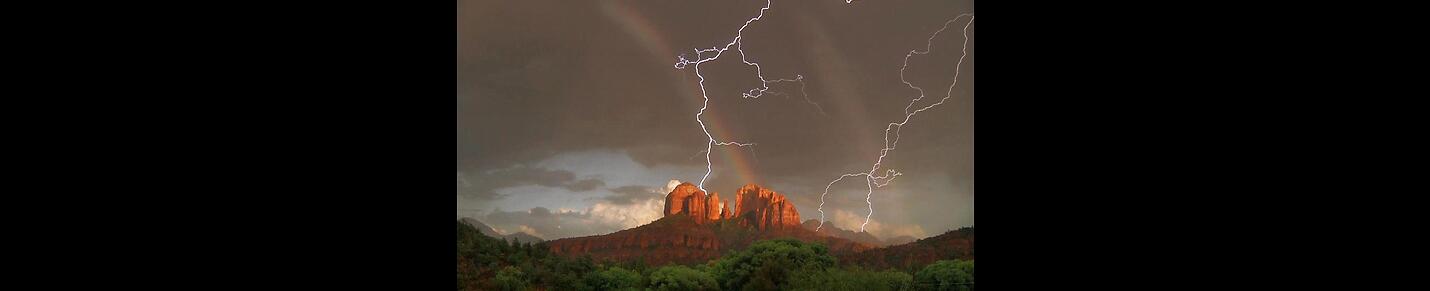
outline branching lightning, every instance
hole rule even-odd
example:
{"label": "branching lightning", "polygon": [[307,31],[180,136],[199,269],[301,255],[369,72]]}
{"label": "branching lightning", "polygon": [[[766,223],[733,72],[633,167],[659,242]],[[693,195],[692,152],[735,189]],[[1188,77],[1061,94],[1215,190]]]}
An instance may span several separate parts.
{"label": "branching lightning", "polygon": [[[944,23],[943,27],[930,36],[924,51],[912,50],[907,54],[900,72],[901,81],[907,86],[919,92],[919,96],[911,100],[904,110],[905,116],[904,121],[889,123],[884,132],[885,147],[880,151],[880,155],[867,172],[845,174],[830,182],[821,196],[819,210],[821,216],[819,230],[825,221],[824,203],[832,186],[848,178],[863,177],[869,190],[866,194],[866,202],[869,206],[869,212],[860,230],[864,232],[873,215],[872,193],[874,188],[882,188],[904,174],[892,169],[887,169],[881,174],[879,173],[888,154],[897,148],[901,130],[917,114],[941,105],[952,96],[952,91],[958,82],[959,71],[967,55],[967,31],[973,21],[973,14],[962,14]],[[747,20],[737,31],[733,39],[722,47],[694,50],[694,61],[681,54],[674,68],[683,69],[693,65],[695,74],[699,79],[699,84],[703,100],[702,106],[695,117],[707,139],[707,147],[698,154],[704,154],[708,170],[700,180],[699,187],[704,192],[704,185],[713,171],[713,166],[710,156],[715,146],[753,147],[757,144],[731,141],[721,141],[712,135],[702,118],[709,105],[710,96],[705,85],[706,78],[701,71],[701,65],[718,59],[733,47],[740,55],[740,59],[744,64],[755,68],[756,76],[761,82],[759,86],[741,93],[743,98],[756,99],[766,94],[783,95],[783,93],[771,90],[770,85],[788,82],[796,82],[801,84],[801,92],[806,102],[816,107],[822,115],[827,115],[819,104],[810,100],[805,88],[804,76],[796,74],[794,78],[767,79],[759,63],[750,61],[743,49],[743,31],[753,23],[760,20],[771,7],[771,0],[767,0],[757,15]],[[948,89],[948,93],[939,102],[914,110],[914,106],[926,97],[925,90],[907,81],[904,74],[908,68],[909,60],[913,55],[926,55],[932,52],[934,39],[951,25],[966,16],[970,18],[964,29],[963,53],[956,68],[953,82]],[[845,0],[847,5],[854,0]]]}
{"label": "branching lightning", "polygon": [[[756,75],[761,82],[760,88],[753,88],[741,94],[743,98],[758,98],[770,91],[769,85],[786,81],[803,83],[803,77],[799,76],[794,79],[777,79],[772,81],[765,78],[761,66],[756,62],[750,62],[743,50],[743,33],[746,28],[763,17],[766,11],[770,9],[771,0],[767,0],[765,5],[756,16],[746,21],[736,33],[735,37],[723,47],[717,47],[706,49],[696,49],[694,56],[696,60],[687,59],[684,55],[678,56],[678,62],[673,66],[677,69],[683,69],[688,66],[693,65],[696,76],[700,79],[699,84],[704,101],[701,109],[696,115],[696,119],[708,139],[706,148],[703,152],[706,158],[707,171],[699,183],[699,188],[705,192],[704,184],[713,171],[710,155],[715,146],[727,146],[748,147],[756,145],[755,143],[747,143],[728,141],[721,142],[712,135],[701,118],[709,106],[709,97],[705,84],[705,76],[701,73],[700,66],[705,63],[717,60],[733,47],[739,53],[744,64],[755,67]],[[710,53],[714,55],[707,58],[702,57]]]}
{"label": "branching lightning", "polygon": [[[804,82],[804,77],[801,75],[796,75],[796,79],[779,79],[768,82],[766,85],[784,82],[796,82],[800,83],[800,91],[806,103],[813,105],[819,112],[823,116],[827,116],[821,105],[809,99],[806,89],[807,83]],[[765,92],[776,95],[783,95],[787,97],[789,95],[779,92],[766,89]]]}
{"label": "branching lightning", "polygon": [[[889,153],[897,148],[901,130],[916,114],[933,108],[942,104],[952,97],[953,88],[958,85],[958,79],[961,67],[967,55],[968,29],[974,21],[973,14],[962,14],[952,19],[947,21],[944,26],[928,38],[927,46],[924,51],[912,50],[905,56],[903,66],[900,71],[901,81],[910,88],[919,92],[919,96],[911,100],[905,109],[905,116],[904,121],[889,123],[884,132],[885,147],[880,151],[880,155],[868,172],[845,174],[830,182],[821,196],[821,203],[818,210],[821,214],[820,225],[816,230],[822,229],[825,218],[824,206],[826,197],[833,186],[847,178],[864,177],[868,191],[866,195],[866,202],[869,206],[869,213],[859,231],[863,232],[872,218],[874,211],[872,201],[872,193],[874,188],[882,188],[903,174],[895,170],[889,169],[884,172],[882,176],[876,176],[883,165],[882,163]],[[963,30],[964,41],[962,55],[959,59],[952,84],[948,88],[947,94],[939,102],[911,111],[915,105],[926,97],[925,90],[911,83],[905,78],[904,74],[908,67],[909,59],[914,55],[926,55],[932,52],[934,39],[952,24],[965,16],[970,18]]]}

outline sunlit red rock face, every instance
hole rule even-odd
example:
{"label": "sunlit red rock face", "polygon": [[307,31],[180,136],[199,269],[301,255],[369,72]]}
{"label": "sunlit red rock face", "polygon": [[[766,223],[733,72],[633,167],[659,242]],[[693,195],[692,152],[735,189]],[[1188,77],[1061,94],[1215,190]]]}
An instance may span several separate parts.
{"label": "sunlit red rock face", "polygon": [[685,203],[687,199],[697,193],[701,193],[703,196],[703,192],[694,185],[689,183],[684,183],[677,186],[672,192],[668,194],[665,200],[664,212],[664,216],[669,216],[681,213],[686,211]]}
{"label": "sunlit red rock face", "polygon": [[743,219],[741,223],[756,227],[762,230],[773,228],[799,228],[801,224],[798,212],[792,202],[790,202],[782,195],[754,184],[749,184],[740,188],[737,192],[735,209],[737,218]]}
{"label": "sunlit red rock face", "polygon": [[[681,215],[681,214],[695,218],[696,224],[703,224],[712,221],[711,216],[707,213],[712,209],[708,206],[710,202],[704,191],[701,191],[696,185],[689,183],[683,183],[675,188],[666,198],[666,205],[664,211],[664,216]],[[715,216],[718,218],[718,211]]]}
{"label": "sunlit red rock face", "polygon": [[641,260],[654,265],[669,263],[702,263],[734,250],[741,249],[758,240],[785,238],[793,238],[809,242],[817,242],[828,246],[833,254],[850,254],[872,249],[875,245],[817,233],[802,227],[796,207],[782,195],[753,184],[740,188],[734,201],[722,201],[716,193],[707,194],[692,183],[682,183],[667,195],[663,218],[646,225],[606,235],[556,240],[547,243],[554,253],[566,255],[591,255],[594,259],[624,261]]}
{"label": "sunlit red rock face", "polygon": [[695,185],[690,183],[683,183],[675,188],[667,195],[664,216],[682,215],[692,217],[698,225],[722,220],[735,219],[742,225],[754,227],[763,230],[774,228],[785,228],[800,227],[801,223],[797,209],[785,196],[754,184],[743,186],[737,192],[732,212],[728,202],[723,205],[718,193],[712,193],[708,196]]}
{"label": "sunlit red rock face", "polygon": [[708,198],[706,204],[706,216],[709,221],[719,221],[722,217],[722,212],[721,203],[718,192],[711,192],[711,194]]}

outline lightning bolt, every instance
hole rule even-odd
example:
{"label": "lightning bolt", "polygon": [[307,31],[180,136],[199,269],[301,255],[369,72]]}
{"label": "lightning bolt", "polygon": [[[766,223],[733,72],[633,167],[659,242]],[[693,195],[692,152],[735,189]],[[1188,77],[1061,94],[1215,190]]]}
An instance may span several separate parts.
{"label": "lightning bolt", "polygon": [[[710,156],[715,146],[727,146],[748,147],[755,146],[755,143],[746,143],[730,141],[720,141],[711,134],[701,118],[708,108],[709,102],[709,96],[705,83],[706,78],[701,72],[700,66],[705,63],[717,60],[733,47],[738,52],[744,65],[755,67],[756,76],[761,82],[760,86],[742,93],[742,98],[759,98],[771,90],[770,85],[785,82],[798,82],[803,83],[803,76],[798,76],[793,79],[784,79],[768,80],[763,74],[762,67],[756,62],[750,61],[743,50],[743,31],[753,23],[761,19],[771,6],[771,0],[767,0],[765,6],[761,8],[756,16],[749,19],[738,29],[734,38],[722,47],[715,47],[707,49],[695,49],[694,60],[687,59],[684,55],[678,56],[678,62],[673,66],[677,69],[683,69],[693,65],[695,73],[699,80],[699,84],[704,101],[702,106],[695,118],[708,139],[706,148],[703,152],[706,158],[707,170],[699,184],[700,190],[705,191],[704,185],[713,171],[713,167]],[[703,56],[713,53],[709,58]]]}
{"label": "lightning bolt", "polygon": [[[847,178],[860,177],[865,178],[868,189],[865,202],[869,205],[869,212],[864,223],[861,227],[861,231],[865,230],[873,215],[872,190],[886,186],[903,174],[895,170],[887,170],[880,176],[876,176],[889,152],[896,150],[902,128],[918,113],[931,109],[942,104],[951,97],[953,88],[957,85],[959,70],[967,55],[967,30],[973,22],[972,14],[962,14],[944,23],[943,27],[930,36],[924,51],[912,50],[905,57],[903,66],[900,71],[901,82],[920,93],[919,97],[912,99],[905,109],[905,119],[901,122],[890,123],[885,130],[885,148],[881,150],[880,155],[868,172],[845,174],[829,183],[822,194],[819,209],[821,216],[820,225],[817,229],[821,229],[825,219],[823,207],[831,187]],[[747,54],[743,50],[743,31],[752,24],[762,19],[771,6],[771,0],[767,0],[765,6],[760,9],[757,15],[747,20],[736,32],[735,37],[722,47],[714,47],[706,49],[694,49],[694,60],[689,59],[683,54],[678,56],[678,61],[673,67],[682,70],[693,65],[695,74],[698,78],[703,101],[702,106],[695,118],[707,138],[706,148],[696,155],[704,154],[708,171],[703,175],[698,187],[705,192],[704,185],[713,171],[713,164],[710,156],[715,146],[753,147],[757,144],[728,141],[720,141],[711,134],[702,117],[709,106],[710,97],[705,83],[706,78],[701,71],[701,65],[718,59],[733,47],[740,54],[741,62],[755,68],[756,76],[761,82],[760,86],[741,93],[742,98],[757,99],[767,94],[782,95],[777,91],[772,91],[770,85],[787,82],[796,82],[801,84],[801,92],[806,102],[816,107],[822,115],[828,116],[819,104],[809,99],[805,86],[804,77],[797,74],[794,79],[784,78],[771,80],[766,78],[759,63],[750,61]],[[948,93],[939,102],[911,111],[914,105],[926,97],[924,89],[907,81],[905,75],[910,59],[913,55],[926,55],[933,51],[932,41],[952,24],[965,16],[969,16],[970,20],[964,28],[964,36],[963,53],[956,68],[953,84],[949,86]],[[854,0],[846,0],[847,5]]]}
{"label": "lightning bolt", "polygon": [[[871,220],[874,212],[872,201],[872,192],[874,188],[881,188],[887,185],[903,173],[890,169],[885,171],[882,176],[876,176],[889,152],[897,148],[901,130],[918,113],[929,110],[946,102],[952,95],[953,88],[957,85],[961,67],[967,55],[968,29],[974,21],[973,15],[965,13],[945,22],[944,26],[929,37],[924,51],[912,50],[905,56],[903,66],[900,71],[901,81],[910,88],[919,92],[919,96],[911,100],[905,109],[905,116],[904,121],[889,123],[884,132],[885,147],[880,151],[880,155],[868,172],[843,174],[838,178],[829,183],[821,197],[821,203],[818,211],[821,215],[820,224],[816,231],[822,228],[825,218],[824,206],[826,197],[831,187],[847,178],[861,177],[865,179],[868,190],[866,194],[866,201],[869,207],[869,212],[860,229],[863,233]],[[965,16],[970,18],[963,28],[964,39],[962,53],[955,70],[953,82],[948,88],[947,94],[939,102],[911,111],[917,103],[926,97],[925,90],[907,81],[904,74],[908,67],[909,59],[914,55],[926,55],[932,52],[934,39],[952,24]],[[849,4],[853,0],[846,0]]]}
{"label": "lightning bolt", "polygon": [[[813,105],[819,112],[822,116],[827,116],[827,114],[819,104],[809,99],[806,89],[806,84],[802,75],[796,75],[796,79],[778,79],[765,84],[774,84],[784,82],[795,82],[800,83],[800,91],[806,103]],[[776,95],[783,95],[787,97],[789,95],[776,91],[765,90],[765,92]]]}

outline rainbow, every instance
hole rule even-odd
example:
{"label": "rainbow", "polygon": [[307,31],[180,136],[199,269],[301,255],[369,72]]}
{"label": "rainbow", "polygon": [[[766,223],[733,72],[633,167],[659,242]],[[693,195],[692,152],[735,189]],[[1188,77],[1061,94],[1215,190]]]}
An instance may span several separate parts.
{"label": "rainbow", "polygon": [[[737,175],[741,180],[735,185],[743,185],[749,183],[760,183],[758,173],[754,165],[747,156],[741,151],[742,147],[716,147],[727,160],[732,163]],[[710,115],[706,120],[713,133],[718,138],[730,137],[731,135],[724,121],[716,115]]]}
{"label": "rainbow", "polygon": [[[601,11],[608,18],[620,25],[621,29],[644,47],[657,63],[667,66],[673,57],[678,55],[668,44],[664,33],[646,17],[632,7],[625,1],[600,1]],[[732,163],[737,175],[740,180],[736,185],[742,185],[748,183],[759,183],[759,175],[749,157],[740,151],[739,147],[716,147],[727,160]],[[721,118],[712,114],[707,114],[706,120],[714,135],[718,138],[732,137],[729,128]],[[695,89],[688,86],[682,86],[685,99],[693,105],[698,105],[700,100]],[[673,71],[670,75],[675,84],[680,82],[680,71]]]}
{"label": "rainbow", "polygon": [[659,31],[657,26],[651,23],[649,19],[630,6],[627,1],[600,1],[601,11],[608,18],[619,24],[621,28],[641,45],[648,50],[651,56],[658,58],[657,62],[663,65],[670,62],[676,55],[667,43],[663,33]]}

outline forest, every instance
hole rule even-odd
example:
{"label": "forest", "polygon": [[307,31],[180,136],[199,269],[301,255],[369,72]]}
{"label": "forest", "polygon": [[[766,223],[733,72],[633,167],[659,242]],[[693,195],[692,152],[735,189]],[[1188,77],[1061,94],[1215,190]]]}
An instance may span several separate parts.
{"label": "forest", "polygon": [[856,264],[841,264],[825,245],[790,239],[780,239],[759,241],[742,250],[735,251],[703,264],[650,266],[639,260],[631,262],[596,261],[588,257],[567,257],[552,254],[544,243],[506,241],[484,235],[468,224],[457,221],[457,290],[974,290],[973,260],[940,260],[924,266],[896,269],[870,270]]}

